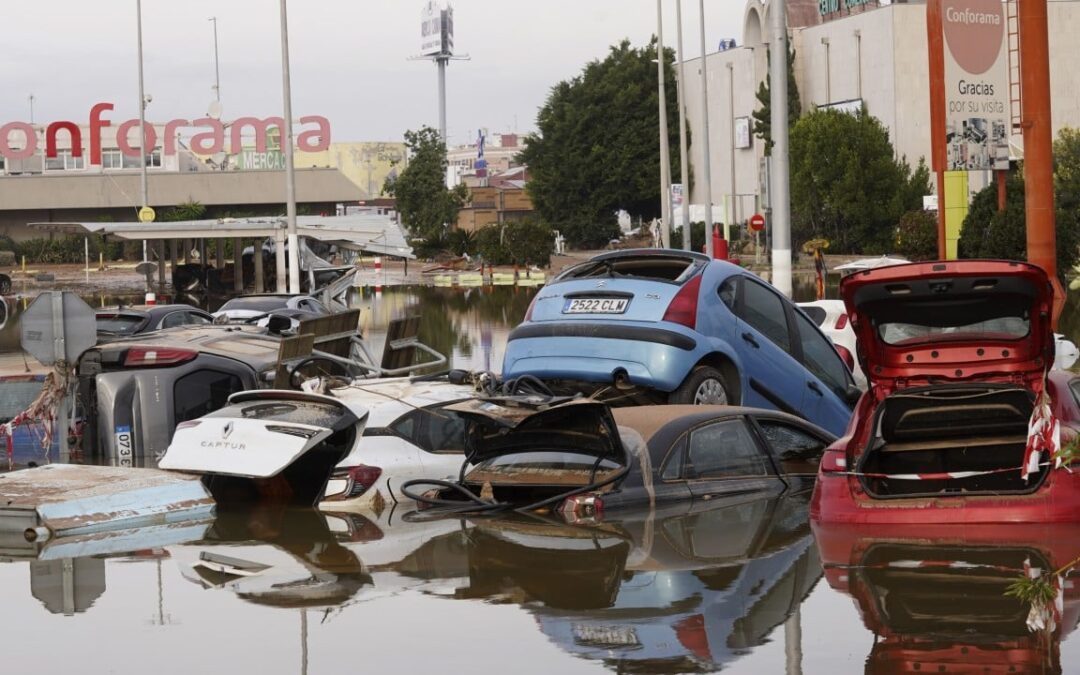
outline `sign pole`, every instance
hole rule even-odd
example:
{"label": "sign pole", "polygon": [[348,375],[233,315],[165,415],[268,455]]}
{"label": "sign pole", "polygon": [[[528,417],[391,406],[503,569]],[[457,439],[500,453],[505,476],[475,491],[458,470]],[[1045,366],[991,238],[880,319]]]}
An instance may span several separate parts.
{"label": "sign pole", "polygon": [[771,134],[774,143],[771,156],[773,160],[770,195],[772,211],[773,244],[772,249],[772,284],[782,293],[790,298],[792,294],[792,262],[789,182],[787,65],[788,43],[786,16],[786,4],[784,0],[774,0],[771,9],[773,35],[770,66],[771,84]]}
{"label": "sign pole", "polygon": [[704,0],[699,0],[700,16],[700,40],[702,56],[701,72],[703,136],[702,140],[703,154],[705,213],[705,251],[710,260],[714,256],[712,232],[713,221],[711,171],[711,159],[709,125],[707,71],[707,55],[704,25],[705,21]]}
{"label": "sign pole", "polygon": [[[300,292],[300,268],[295,189],[295,177],[293,151],[293,137],[289,51],[288,47],[287,4],[286,0],[280,0],[280,17],[282,60],[282,75],[284,118],[285,127],[281,140],[285,163],[288,252],[289,259],[288,280],[288,292],[296,294]],[[284,292],[285,276],[283,268],[284,256],[278,255],[278,278],[277,282],[278,292]]]}
{"label": "sign pole", "polygon": [[678,83],[677,89],[679,126],[680,132],[680,162],[682,191],[681,206],[682,248],[686,250],[692,249],[689,213],[689,207],[687,203],[689,185],[686,122],[686,112],[684,98],[685,77],[684,60],[685,55],[683,47],[682,34],[681,0],[676,0]]}
{"label": "sign pole", "polygon": [[944,56],[942,14],[941,0],[928,0],[926,4],[929,60],[931,147],[931,167],[935,174],[936,181],[938,229],[938,260],[945,260],[947,256],[946,246],[945,191],[944,171],[946,166],[945,125]]}
{"label": "sign pole", "polygon": [[665,80],[665,61],[662,20],[662,5],[661,0],[657,0],[657,45],[659,126],[661,198],[661,237],[660,248],[666,248],[670,246],[671,211],[670,186],[670,155],[667,118],[667,104]]}

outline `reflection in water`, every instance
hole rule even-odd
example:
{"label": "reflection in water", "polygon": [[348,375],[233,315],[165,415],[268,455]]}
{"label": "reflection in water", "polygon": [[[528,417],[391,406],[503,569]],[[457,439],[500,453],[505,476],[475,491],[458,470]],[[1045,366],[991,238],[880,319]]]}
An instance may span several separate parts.
{"label": "reflection in water", "polygon": [[1063,604],[1054,631],[1030,631],[1027,623],[1030,606],[1005,592],[1029,567],[1048,572],[1068,563],[1080,550],[1080,525],[1024,526],[936,526],[929,529],[897,527],[886,536],[854,526],[814,525],[830,587],[854,597],[865,626],[877,636],[866,660],[867,673],[924,672],[956,672],[958,665],[968,672],[1062,673],[1060,645],[1062,637],[1072,631],[1080,617],[1080,587],[1075,586],[1076,575],[1064,577]]}
{"label": "reflection in water", "polygon": [[535,520],[477,520],[469,534],[469,585],[456,596],[520,604],[534,614],[541,631],[560,648],[580,658],[600,661],[617,672],[709,672],[719,669],[759,644],[799,606],[822,573],[806,518],[806,495],[775,499],[740,498],[712,504],[674,506],[661,511],[632,513],[591,529]]}

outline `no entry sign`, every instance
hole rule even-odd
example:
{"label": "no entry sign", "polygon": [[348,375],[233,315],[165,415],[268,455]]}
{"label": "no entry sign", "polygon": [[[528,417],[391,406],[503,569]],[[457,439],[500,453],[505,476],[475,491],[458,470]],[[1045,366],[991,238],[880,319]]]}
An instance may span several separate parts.
{"label": "no entry sign", "polygon": [[749,229],[755,232],[762,231],[765,226],[765,217],[761,214],[755,214],[749,218]]}

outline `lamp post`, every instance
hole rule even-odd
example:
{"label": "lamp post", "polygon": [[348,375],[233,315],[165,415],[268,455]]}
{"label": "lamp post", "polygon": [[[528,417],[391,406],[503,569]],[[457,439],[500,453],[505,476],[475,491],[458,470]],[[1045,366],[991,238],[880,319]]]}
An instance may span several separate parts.
{"label": "lamp post", "polygon": [[681,209],[682,243],[683,250],[692,250],[689,216],[689,187],[687,150],[686,115],[684,97],[685,76],[684,61],[685,54],[683,49],[681,7],[681,0],[676,0],[677,42],[678,77],[677,90],[680,139],[680,158],[681,180],[683,188],[683,201]]}
{"label": "lamp post", "polygon": [[[299,248],[297,230],[297,221],[295,191],[295,177],[293,153],[293,137],[287,18],[287,0],[280,0],[280,18],[282,57],[282,79],[285,128],[282,135],[282,149],[285,159],[288,249],[289,262],[288,279],[288,293],[300,293]],[[284,292],[285,277],[283,268],[284,257],[280,252],[280,245],[278,245],[277,268],[277,280],[278,292]]]}
{"label": "lamp post", "polygon": [[770,127],[773,140],[770,195],[772,211],[773,240],[772,257],[772,283],[777,289],[790,298],[792,294],[792,278],[791,233],[789,183],[787,60],[788,49],[785,0],[773,0],[772,13],[773,39],[771,43],[772,56],[770,65],[771,83],[771,116]]}
{"label": "lamp post", "polygon": [[699,0],[700,18],[700,39],[702,56],[701,67],[702,99],[703,139],[703,171],[705,206],[705,240],[706,254],[709,258],[713,258],[714,252],[712,233],[712,195],[710,146],[708,104],[707,65],[707,57],[705,37],[705,23],[704,0]]}
{"label": "lamp post", "polygon": [[213,23],[214,49],[215,83],[213,88],[215,92],[215,100],[220,102],[220,80],[219,63],[218,44],[217,21],[217,16],[207,19]]}
{"label": "lamp post", "polygon": [[657,0],[657,53],[658,75],[659,122],[661,197],[661,247],[666,248],[670,246],[670,217],[671,213],[670,204],[670,156],[667,119],[664,46],[662,24],[662,5],[661,0]]}
{"label": "lamp post", "polygon": [[[141,12],[141,0],[136,0],[137,22],[137,43],[139,115],[139,134],[141,190],[141,207],[148,207],[148,184],[147,167],[145,115],[145,110],[147,102],[144,92],[143,48]],[[142,243],[143,255],[143,262],[147,261],[148,257],[147,250],[147,242],[144,238]],[[149,276],[146,287],[149,292]],[[154,148],[150,148],[151,154]]]}

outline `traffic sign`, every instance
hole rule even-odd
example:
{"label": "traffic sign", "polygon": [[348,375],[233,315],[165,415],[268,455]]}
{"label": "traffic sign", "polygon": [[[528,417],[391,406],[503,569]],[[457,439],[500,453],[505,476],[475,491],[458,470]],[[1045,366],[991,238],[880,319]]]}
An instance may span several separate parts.
{"label": "traffic sign", "polygon": [[44,365],[50,365],[61,359],[71,364],[87,349],[95,345],[97,340],[95,311],[75,294],[70,292],[51,291],[42,293],[34,300],[20,318],[21,337],[20,341],[22,348]]}
{"label": "traffic sign", "polygon": [[142,206],[138,212],[138,218],[140,222],[145,223],[153,222],[155,220],[156,216],[154,209],[148,206]]}
{"label": "traffic sign", "polygon": [[749,218],[749,229],[755,232],[762,231],[765,227],[765,217],[761,214],[755,214]]}

